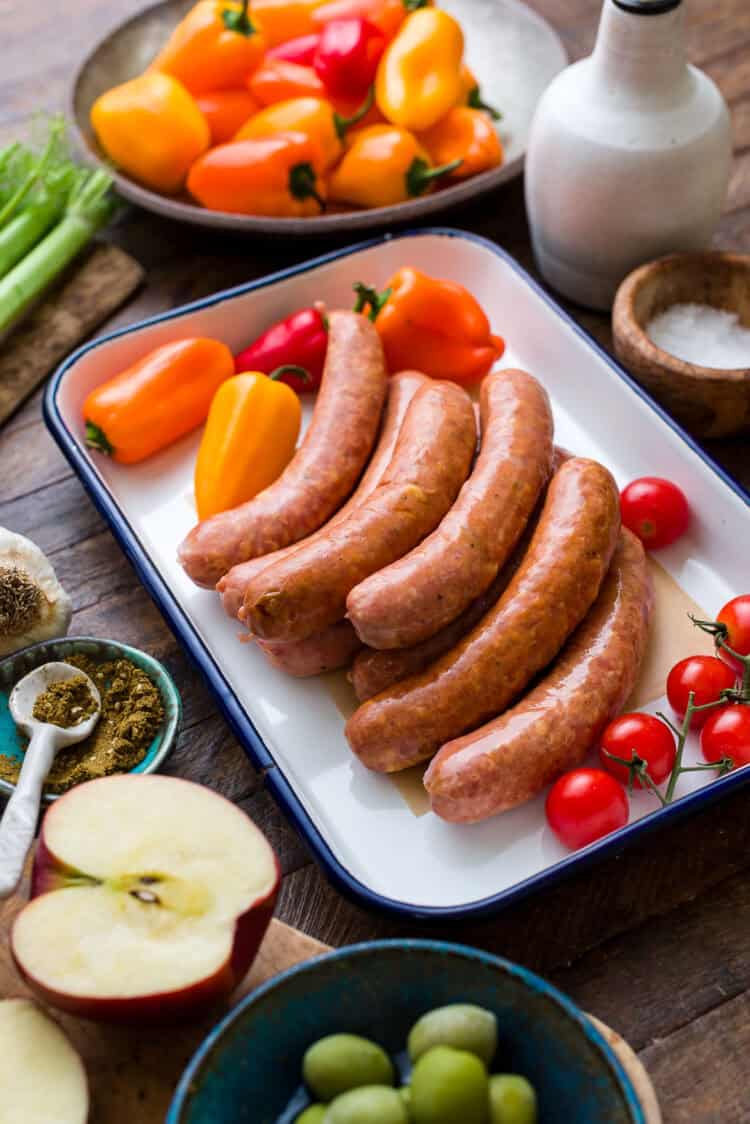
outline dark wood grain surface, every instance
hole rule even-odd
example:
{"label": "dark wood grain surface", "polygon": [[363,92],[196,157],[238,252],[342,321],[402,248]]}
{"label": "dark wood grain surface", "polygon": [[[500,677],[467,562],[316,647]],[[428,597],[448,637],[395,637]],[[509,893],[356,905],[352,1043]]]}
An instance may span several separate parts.
{"label": "dark wood grain surface", "polygon": [[[641,842],[630,850],[514,907],[492,922],[416,929],[371,916],[350,904],[326,883],[301,841],[280,814],[127,563],[43,427],[38,393],[0,430],[0,523],[33,538],[51,557],[75,604],[74,632],[113,636],[146,648],[166,663],[183,691],[185,724],[169,770],[213,787],[239,802],[265,831],[278,852],[285,874],[279,916],[321,940],[338,945],[357,939],[414,932],[444,935],[507,955],[547,974],[583,1005],[625,1035],[642,1056],[655,1080],[667,1124],[749,1124],[750,1092],[746,1063],[750,1042],[750,822],[743,792]],[[148,278],[136,297],[105,325],[105,331],[332,248],[333,242],[244,241],[186,228],[132,209],[120,217],[110,237],[144,265]],[[17,133],[38,108],[59,108],[75,64],[103,33],[143,5],[135,0],[54,0],[46,4],[0,0],[0,145]],[[726,211],[715,241],[718,247],[750,251],[750,7],[745,0],[688,0],[690,56],[718,81],[732,109],[737,151]],[[484,199],[481,206],[448,214],[445,221],[492,237],[531,268],[531,256],[520,181]],[[601,0],[532,0],[532,4],[558,28],[574,59],[591,50]],[[737,440],[711,443],[708,451],[750,489],[750,443]],[[611,342],[607,318],[573,310],[578,319],[608,347]]]}

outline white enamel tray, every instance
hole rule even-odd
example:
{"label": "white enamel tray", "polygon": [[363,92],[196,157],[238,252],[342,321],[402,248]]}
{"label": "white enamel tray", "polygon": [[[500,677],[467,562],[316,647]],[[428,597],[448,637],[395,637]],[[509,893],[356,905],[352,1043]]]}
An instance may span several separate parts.
{"label": "white enamel tray", "polygon": [[628,837],[750,780],[750,768],[710,782],[713,773],[693,773],[681,782],[682,799],[665,811],[654,811],[655,800],[643,793],[635,797],[630,826],[581,852],[568,854],[545,826],[542,799],[475,827],[448,825],[430,813],[416,816],[399,783],[369,772],[353,759],[344,738],[341,699],[347,688],[342,674],[298,682],[271,667],[253,646],[238,643],[238,626],[225,616],[215,594],[195,588],[176,563],[176,546],[195,520],[190,484],[198,434],[138,466],[121,467],[85,450],[80,407],[88,391],[157,345],[189,334],[221,337],[235,352],[274,320],[321,298],[331,307],[351,305],[354,281],[381,285],[400,265],[411,264],[437,276],[461,281],[475,294],[509,344],[502,365],[525,367],[542,379],[553,399],[558,444],[607,463],[621,485],[638,475],[659,475],[678,481],[691,500],[694,516],[689,533],[658,559],[687,594],[711,612],[748,586],[747,554],[738,544],[750,541],[748,499],[613,362],[543,293],[509,256],[487,241],[456,231],[430,230],[364,244],[196,303],[126,329],[77,351],[55,374],[44,401],[47,424],[138,571],[143,583],[200,669],[253,762],[266,771],[265,783],[307,840],[335,884],[368,905],[411,916],[464,915],[490,912],[511,898],[623,843]]}

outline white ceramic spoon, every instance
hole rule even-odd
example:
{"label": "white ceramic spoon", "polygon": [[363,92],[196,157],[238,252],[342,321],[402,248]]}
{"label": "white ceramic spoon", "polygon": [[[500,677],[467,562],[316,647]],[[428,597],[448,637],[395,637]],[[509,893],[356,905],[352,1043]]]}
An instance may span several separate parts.
{"label": "white ceramic spoon", "polygon": [[[30,737],[19,778],[0,823],[0,898],[8,897],[16,889],[21,877],[26,856],[35,834],[43,785],[57,751],[82,741],[92,733],[101,714],[101,696],[91,679],[75,667],[63,662],[49,662],[31,671],[14,686],[9,699],[9,710],[17,726]],[[81,677],[83,675],[98,706],[94,713],[76,725],[66,728],[38,721],[32,714],[37,697],[52,683]]]}

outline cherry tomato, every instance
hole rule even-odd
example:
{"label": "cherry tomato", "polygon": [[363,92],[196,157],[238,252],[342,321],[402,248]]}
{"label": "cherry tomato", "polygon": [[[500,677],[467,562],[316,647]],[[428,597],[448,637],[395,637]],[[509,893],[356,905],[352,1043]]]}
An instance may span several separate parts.
{"label": "cherry tomato", "polygon": [[725,757],[731,758],[735,768],[750,764],[750,706],[730,704],[711,713],[701,732],[701,749],[704,759],[708,762],[718,762]]}
{"label": "cherry tomato", "polygon": [[[609,724],[602,735],[599,757],[602,767],[626,785],[629,779],[629,771],[627,767],[611,760],[605,751],[627,760],[631,760],[634,752],[647,763],[649,777],[658,785],[671,773],[676,754],[675,736],[664,722],[652,715],[639,713],[622,714]],[[636,787],[647,787],[642,781],[636,778],[634,782]]]}
{"label": "cherry tomato", "polygon": [[621,514],[624,525],[641,539],[646,549],[659,549],[670,545],[686,531],[689,520],[689,507],[685,496],[679,487],[667,480],[655,477],[643,477],[628,484],[621,494]]}
{"label": "cherry tomato", "polygon": [[[669,674],[667,682],[667,695],[670,705],[681,718],[685,716],[690,692],[694,693],[694,704],[698,706],[717,701],[722,690],[736,686],[736,673],[719,659],[713,656],[697,655],[682,660],[673,667]],[[702,727],[711,711],[706,711],[693,714],[691,727],[695,729]]]}
{"label": "cherry tomato", "polygon": [[624,788],[610,773],[594,768],[579,768],[566,773],[555,782],[548,795],[546,803],[546,814],[549,825],[564,845],[572,849],[583,847],[625,825],[628,821],[629,807],[627,795]]}
{"label": "cherry tomato", "polygon": [[[729,601],[721,610],[716,619],[725,624],[729,630],[725,642],[740,655],[750,655],[750,595],[740,595]],[[721,659],[741,673],[743,669],[743,664],[720,647],[717,652]]]}

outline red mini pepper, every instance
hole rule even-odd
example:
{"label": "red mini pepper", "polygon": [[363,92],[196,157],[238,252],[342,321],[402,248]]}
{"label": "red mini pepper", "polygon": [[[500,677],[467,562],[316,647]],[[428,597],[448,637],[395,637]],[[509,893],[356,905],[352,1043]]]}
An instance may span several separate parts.
{"label": "red mini pepper", "polygon": [[320,35],[316,33],[297,37],[287,41],[271,49],[266,52],[266,59],[279,59],[305,66],[312,66],[315,58],[319,43]]}
{"label": "red mini pepper", "polygon": [[317,304],[293,314],[269,328],[250,345],[235,357],[235,368],[237,373],[248,371],[261,371],[286,383],[299,393],[313,391],[320,385],[328,342],[328,324],[323,305]]}
{"label": "red mini pepper", "polygon": [[379,61],[386,45],[386,39],[381,30],[367,19],[358,17],[330,21],[323,26],[313,64],[315,71],[332,97],[349,97],[366,92],[373,82]]}

